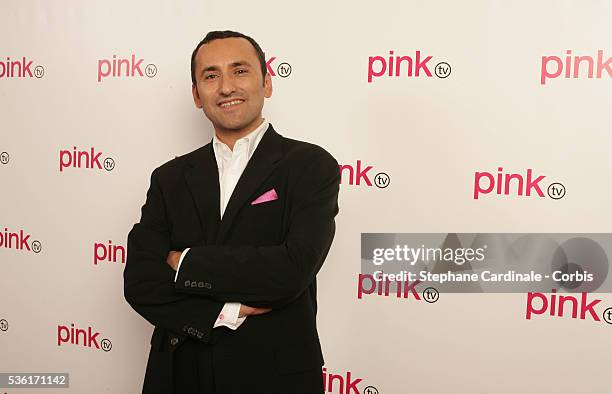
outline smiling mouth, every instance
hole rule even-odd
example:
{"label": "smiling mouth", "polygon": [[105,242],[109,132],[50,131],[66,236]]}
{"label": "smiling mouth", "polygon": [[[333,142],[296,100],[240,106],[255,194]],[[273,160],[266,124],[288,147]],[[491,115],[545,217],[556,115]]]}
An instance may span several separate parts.
{"label": "smiling mouth", "polygon": [[223,108],[231,108],[244,102],[244,100],[240,99],[236,99],[231,101],[230,101],[219,104],[220,107]]}

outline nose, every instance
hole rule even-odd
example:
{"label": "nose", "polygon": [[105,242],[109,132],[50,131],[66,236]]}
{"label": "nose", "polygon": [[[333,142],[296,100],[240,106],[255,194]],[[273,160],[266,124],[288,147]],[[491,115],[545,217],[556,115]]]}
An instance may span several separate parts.
{"label": "nose", "polygon": [[235,87],[234,82],[232,77],[227,75],[222,77],[219,85],[220,93],[221,95],[225,96],[229,96],[233,93],[235,92]]}

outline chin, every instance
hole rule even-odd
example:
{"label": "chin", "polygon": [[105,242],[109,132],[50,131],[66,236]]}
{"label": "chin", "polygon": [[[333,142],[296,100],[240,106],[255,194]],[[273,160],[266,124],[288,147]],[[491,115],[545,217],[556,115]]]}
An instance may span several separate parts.
{"label": "chin", "polygon": [[256,117],[252,119],[242,119],[228,120],[220,122],[220,125],[226,129],[234,130],[238,130],[242,129],[246,127],[253,122],[256,118]]}
{"label": "chin", "polygon": [[249,122],[240,121],[236,121],[234,122],[219,122],[219,124],[223,129],[228,130],[232,130],[237,131],[242,129],[247,126]]}

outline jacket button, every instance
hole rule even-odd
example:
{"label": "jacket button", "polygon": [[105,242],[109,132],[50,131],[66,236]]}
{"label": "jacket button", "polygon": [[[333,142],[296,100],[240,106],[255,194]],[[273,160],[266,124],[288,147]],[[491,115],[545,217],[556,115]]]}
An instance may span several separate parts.
{"label": "jacket button", "polygon": [[179,341],[178,338],[174,337],[172,338],[171,338],[170,342],[172,346],[176,346],[177,345]]}

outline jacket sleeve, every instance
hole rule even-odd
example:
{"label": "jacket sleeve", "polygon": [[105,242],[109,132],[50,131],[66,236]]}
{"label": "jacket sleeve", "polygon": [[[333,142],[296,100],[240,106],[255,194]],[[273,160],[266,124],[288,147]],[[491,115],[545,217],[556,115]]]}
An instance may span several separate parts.
{"label": "jacket sleeve", "polygon": [[157,168],[151,175],[150,185],[142,212],[140,222],[135,224],[127,236],[127,257],[123,275],[124,281],[124,297],[133,309],[153,325],[206,342],[210,339],[211,331],[223,304],[201,296],[182,294],[175,292],[174,271],[165,261],[170,250],[170,230],[161,190],[158,183]]}
{"label": "jacket sleeve", "polygon": [[312,284],[328,253],[335,233],[335,217],[338,212],[338,198],[340,178],[340,171],[337,161],[326,152],[309,161],[289,183],[290,210],[288,229],[283,243],[276,245],[255,247],[251,246],[207,245],[192,247],[185,257],[175,284],[177,292],[207,295],[219,301],[237,301],[251,306],[270,307],[280,307],[294,300]]}

